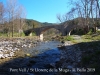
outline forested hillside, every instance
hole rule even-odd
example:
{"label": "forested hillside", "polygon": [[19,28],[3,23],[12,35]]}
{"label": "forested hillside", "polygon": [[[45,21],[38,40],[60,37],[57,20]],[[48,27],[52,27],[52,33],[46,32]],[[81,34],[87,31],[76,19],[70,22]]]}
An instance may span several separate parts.
{"label": "forested hillside", "polygon": [[45,26],[52,25],[56,25],[54,23],[42,22],[44,23],[31,19],[27,19],[25,20],[26,26],[25,25],[26,28],[25,29],[35,28]]}

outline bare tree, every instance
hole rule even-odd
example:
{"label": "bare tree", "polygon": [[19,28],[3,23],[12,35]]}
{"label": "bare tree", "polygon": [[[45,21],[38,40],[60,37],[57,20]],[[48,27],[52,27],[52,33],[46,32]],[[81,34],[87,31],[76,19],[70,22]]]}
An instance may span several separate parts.
{"label": "bare tree", "polygon": [[17,15],[16,18],[18,21],[16,25],[17,25],[17,29],[20,37],[21,35],[21,34],[23,31],[23,29],[22,29],[25,24],[26,13],[25,8],[21,5],[20,4],[19,9],[16,14]]}
{"label": "bare tree", "polygon": [[62,18],[60,17],[63,17],[59,14],[57,14],[57,19],[61,22],[63,22]]}
{"label": "bare tree", "polygon": [[70,11],[63,15],[59,14],[57,14],[57,18],[61,23],[69,20],[74,19],[75,14],[74,16],[75,9],[73,7]]}
{"label": "bare tree", "polygon": [[[15,10],[16,10],[16,0],[7,0],[8,23],[9,22],[9,26],[8,26],[10,31],[12,31],[12,37],[13,37],[13,33],[14,33],[14,17],[15,17]],[[11,26],[9,27],[9,26]],[[10,28],[11,27],[11,28]]]}
{"label": "bare tree", "polygon": [[4,17],[5,11],[5,10],[4,6],[2,2],[0,2],[0,27],[3,32],[4,24],[4,19],[5,15]]}
{"label": "bare tree", "polygon": [[[9,29],[12,33],[12,38],[14,35],[14,31],[18,31],[17,30],[21,31],[22,29],[22,27],[24,23],[25,15],[25,11],[23,7],[23,6],[18,4],[17,0],[7,0],[7,12],[8,16],[7,14],[9,24],[8,27]],[[23,20],[22,21],[22,19],[23,19]],[[16,29],[16,27],[17,27],[17,28]]]}
{"label": "bare tree", "polygon": [[[69,18],[67,17],[70,16],[70,19],[73,20],[73,19],[78,17],[78,24],[84,26],[82,27],[87,27],[87,31],[89,31],[89,26],[92,25],[93,26],[95,31],[96,31],[96,27],[99,21],[98,22],[99,19],[97,18],[100,18],[100,1],[98,0],[82,0],[76,1],[76,2],[72,0],[71,2],[73,6],[70,10],[69,13],[68,11],[65,17]],[[61,21],[63,17],[62,18],[60,14],[60,16],[58,15],[57,17],[59,21]],[[66,22],[66,19],[65,20]]]}

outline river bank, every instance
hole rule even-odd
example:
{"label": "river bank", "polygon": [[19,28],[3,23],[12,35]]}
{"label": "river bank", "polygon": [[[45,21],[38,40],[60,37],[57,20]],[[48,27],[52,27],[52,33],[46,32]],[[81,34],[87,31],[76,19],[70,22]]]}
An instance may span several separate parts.
{"label": "river bank", "polygon": [[[95,34],[91,35],[81,35],[83,36],[74,35],[70,36],[70,39],[68,36],[68,40],[70,40],[70,41],[63,43],[65,44],[62,48],[61,46],[61,56],[60,60],[61,59],[58,63],[58,66],[62,66],[60,67],[67,69],[65,68],[69,69],[67,70],[72,69],[66,73],[64,72],[56,74],[59,75],[67,75],[65,74],[72,75],[99,75],[100,73],[100,63],[99,65],[100,61],[99,62],[100,54],[100,35],[96,35]],[[69,42],[69,44],[66,44],[67,43]]]}
{"label": "river bank", "polygon": [[[62,43],[55,41],[49,41],[41,42],[37,40],[28,39],[24,39],[18,38],[16,39],[2,39],[2,41],[0,41],[1,47],[1,54],[4,56],[1,56],[0,64],[1,64],[1,72],[9,72],[7,73],[3,73],[3,75],[5,74],[6,75],[11,75],[11,73],[9,71],[10,67],[12,69],[17,68],[15,69],[22,68],[28,68],[37,69],[35,68],[42,69],[40,68],[48,69],[52,68],[53,70],[55,69],[62,68],[60,69],[67,68],[71,68],[75,67],[80,60],[80,59],[76,58],[78,57],[82,54],[77,50],[76,52],[76,45],[75,47],[71,46],[73,44],[69,41],[66,41],[66,42],[62,44]],[[12,75],[14,74],[23,75],[25,74],[30,75],[35,75],[33,74],[40,75],[44,75],[45,73],[38,72],[30,73],[31,72],[26,73],[20,72],[21,73],[14,71],[16,72],[12,72]],[[46,73],[46,75],[60,75],[60,72],[56,72],[54,71],[51,73]],[[13,53],[13,54],[11,57],[10,54]],[[3,68],[5,69],[2,70],[2,68]],[[64,72],[63,72],[63,73],[67,74]],[[66,62],[67,60],[67,64]],[[7,55],[9,56],[6,56]]]}
{"label": "river bank", "polygon": [[[53,63],[59,60],[60,56],[60,53],[58,49],[57,48],[58,45],[61,44],[60,42],[56,41],[46,41],[42,42],[38,40],[21,38],[15,38],[13,39],[1,39],[0,42],[0,46],[1,44],[0,49],[1,53],[0,54],[0,74],[3,75],[26,75],[24,74],[30,75],[34,75],[34,73],[26,72],[28,73],[24,72],[19,72],[13,71],[15,72],[10,72],[11,67],[12,69],[25,68],[37,68],[35,67],[42,68],[46,68],[52,66]],[[12,53],[13,55],[10,54]],[[38,74],[37,72],[36,74]]]}
{"label": "river bank", "polygon": [[29,39],[23,38],[19,38],[5,39],[1,38],[0,41],[0,59],[8,58],[9,57],[13,57],[14,56],[14,52],[15,53],[22,50],[26,48],[32,48],[36,46],[38,42],[39,44],[39,41],[37,40]]}
{"label": "river bank", "polygon": [[80,65],[81,57],[82,53],[78,45],[76,45],[70,41],[65,41],[65,42],[62,47],[59,48],[59,49],[61,53],[60,61],[58,62],[57,63],[57,68],[59,68],[59,67],[63,69],[67,69],[70,71],[66,72],[66,70],[59,73],[56,75],[67,75],[65,74],[70,75],[81,75],[79,72],[78,74],[76,70],[72,70],[80,67],[79,63]]}

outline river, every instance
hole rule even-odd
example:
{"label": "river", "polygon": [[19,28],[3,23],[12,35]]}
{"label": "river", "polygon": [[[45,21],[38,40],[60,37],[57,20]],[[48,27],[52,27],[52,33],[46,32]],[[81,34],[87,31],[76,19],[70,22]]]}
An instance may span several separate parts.
{"label": "river", "polygon": [[[44,42],[38,42],[35,47],[33,46],[29,48],[30,47],[22,47],[22,50],[18,50],[17,52],[13,52],[16,54],[12,57],[5,58],[0,60],[0,75],[54,75],[55,73],[55,71],[54,71],[56,67],[55,68],[56,62],[60,60],[60,54],[61,56],[60,50],[56,47],[59,47],[57,46],[62,44],[58,41],[46,41]],[[25,40],[23,45],[23,42],[21,45],[21,46],[30,44],[31,41],[32,44],[31,40],[27,42],[29,42],[29,43],[25,43]],[[15,49],[15,46],[18,46],[18,44],[14,43],[14,47]],[[13,43],[11,44],[12,46],[13,44]],[[5,42],[4,45],[6,44]],[[22,39],[20,40],[22,41]],[[34,43],[33,45],[35,45]],[[11,49],[10,51],[12,51]],[[8,47],[8,44],[7,45]]]}
{"label": "river", "polygon": [[[56,62],[60,60],[60,52],[58,48],[56,47],[59,45],[61,45],[61,43],[57,41],[48,41],[44,42],[41,42],[34,48],[29,49],[31,50],[25,50],[25,52],[30,54],[31,55],[36,56],[38,57],[33,59],[36,63],[32,65],[32,67],[30,68],[34,69],[34,72],[38,75],[53,75],[54,73],[54,71],[50,72],[50,68],[53,68],[54,67]],[[46,73],[45,71],[46,69]],[[30,75],[32,75],[31,73]]]}
{"label": "river", "polygon": [[[66,41],[64,44],[64,46],[60,48],[60,50],[58,49],[58,45],[62,45],[62,43],[58,42],[60,41],[48,41],[40,42],[36,40],[37,41],[35,41],[31,39],[14,39],[13,41],[11,40],[7,40],[1,41],[1,46],[2,44],[0,51],[1,49],[1,55],[5,56],[4,55],[3,52],[9,51],[11,55],[11,53],[12,51],[14,56],[10,57],[8,53],[8,56],[5,58],[1,58],[0,61],[0,75],[58,75],[55,73],[62,73],[60,72],[58,72],[60,71],[58,70],[63,71],[62,68],[68,68],[70,69],[77,66],[77,63],[79,63],[81,59],[81,51],[77,44],[76,46],[69,41]],[[68,75],[68,74],[64,72],[68,70],[67,69],[62,72],[66,74]],[[71,75],[75,75],[77,74],[73,74]],[[6,53],[5,55],[7,55]]]}

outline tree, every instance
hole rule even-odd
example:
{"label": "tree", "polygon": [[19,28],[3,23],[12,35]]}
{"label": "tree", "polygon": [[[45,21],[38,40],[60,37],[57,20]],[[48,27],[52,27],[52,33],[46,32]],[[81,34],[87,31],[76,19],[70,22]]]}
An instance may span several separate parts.
{"label": "tree", "polygon": [[0,2],[0,29],[3,33],[4,26],[4,22],[5,16],[4,17],[5,13],[5,9],[4,6],[2,2]]}
{"label": "tree", "polygon": [[[25,14],[23,6],[18,4],[17,0],[7,0],[7,12],[8,24],[9,22],[8,28],[12,33],[12,38],[14,35],[14,30],[15,32],[18,28],[19,32],[19,34],[22,29],[23,24],[24,26]],[[16,29],[16,27],[17,27],[17,28]]]}
{"label": "tree", "polygon": [[5,10],[4,12],[4,6],[2,2],[0,2],[0,24],[3,24],[4,22],[3,18],[4,20],[4,14]]}
{"label": "tree", "polygon": [[68,13],[63,17],[59,15],[58,14],[57,18],[61,23],[62,17],[64,21],[63,22],[67,21],[68,20],[68,16],[70,16],[69,20],[73,20],[74,18],[78,18],[78,25],[82,25],[84,27],[88,27],[87,30],[88,28],[87,32],[89,30],[89,26],[91,25],[95,28],[94,29],[96,33],[96,27],[100,19],[99,20],[100,16],[100,1],[98,0],[77,0],[79,1],[75,0],[77,1],[71,0],[72,6],[72,8],[68,11],[70,12],[66,12]]}
{"label": "tree", "polygon": [[21,34],[23,31],[23,29],[22,29],[25,24],[26,13],[24,7],[21,5],[19,5],[19,8],[17,12],[16,13],[16,21],[15,19],[16,23],[16,27],[19,34],[20,37],[21,35]]}
{"label": "tree", "polygon": [[[15,18],[15,14],[17,9],[17,3],[16,0],[7,0],[8,23],[9,22],[9,26],[8,27],[9,27],[9,29],[12,31],[12,38],[14,33],[14,18]],[[11,29],[10,28],[11,27]],[[10,27],[9,27],[10,26]]]}

